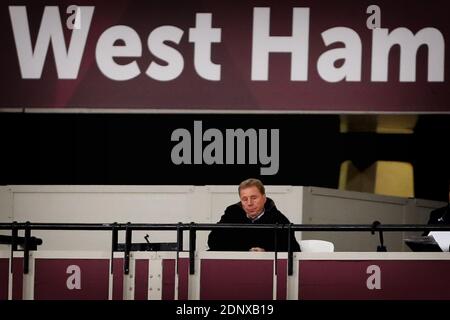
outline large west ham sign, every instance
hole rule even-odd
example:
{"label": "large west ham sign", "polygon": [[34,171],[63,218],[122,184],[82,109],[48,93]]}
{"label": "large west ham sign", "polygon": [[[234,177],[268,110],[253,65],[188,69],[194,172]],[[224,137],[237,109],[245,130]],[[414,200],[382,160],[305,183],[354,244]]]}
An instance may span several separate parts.
{"label": "large west ham sign", "polygon": [[2,108],[102,108],[174,110],[214,110],[340,112],[449,112],[450,106],[448,40],[450,32],[447,1],[287,1],[133,1],[129,0],[111,1],[74,1],[8,1],[1,4],[1,20]]}

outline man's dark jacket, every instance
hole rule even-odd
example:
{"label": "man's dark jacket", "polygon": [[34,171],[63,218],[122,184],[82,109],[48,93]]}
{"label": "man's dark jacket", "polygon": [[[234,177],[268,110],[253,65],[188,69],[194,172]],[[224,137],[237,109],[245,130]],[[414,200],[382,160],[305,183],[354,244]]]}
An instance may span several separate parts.
{"label": "man's dark jacket", "polygon": [[[262,229],[251,228],[247,229],[214,229],[210,234],[208,240],[209,249],[213,251],[247,251],[254,247],[259,247],[269,251],[275,251],[275,237],[273,229]],[[277,238],[277,243],[278,251],[288,251],[288,237],[287,226],[290,222],[276,207],[272,199],[267,198],[264,208],[264,214],[258,219],[253,222],[246,215],[240,202],[227,207],[219,222],[219,223],[230,223],[255,225],[268,224],[286,224],[285,228],[278,231]],[[291,233],[291,245],[292,251],[300,251],[299,245],[295,238],[293,230]]]}

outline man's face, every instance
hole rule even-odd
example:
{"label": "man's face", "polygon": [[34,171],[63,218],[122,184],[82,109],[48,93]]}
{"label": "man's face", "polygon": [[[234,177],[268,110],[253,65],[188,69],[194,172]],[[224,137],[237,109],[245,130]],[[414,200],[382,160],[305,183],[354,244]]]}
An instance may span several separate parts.
{"label": "man's face", "polygon": [[266,196],[261,193],[255,185],[250,187],[246,188],[240,190],[240,198],[242,206],[247,215],[251,218],[256,218],[258,214],[262,212],[266,201]]}

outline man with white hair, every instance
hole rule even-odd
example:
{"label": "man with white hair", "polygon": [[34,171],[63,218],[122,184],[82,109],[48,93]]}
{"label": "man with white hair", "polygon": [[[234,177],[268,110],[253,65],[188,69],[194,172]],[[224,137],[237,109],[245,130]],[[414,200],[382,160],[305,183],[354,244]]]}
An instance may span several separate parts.
{"label": "man with white hair", "polygon": [[[279,211],[275,205],[274,201],[266,196],[264,186],[260,180],[251,178],[244,181],[240,184],[238,189],[240,202],[227,207],[224,214],[218,223],[253,224],[253,225],[268,224],[274,224],[285,225],[290,224],[288,218]],[[213,251],[276,251],[288,251],[288,232],[286,228],[277,231],[277,248],[275,248],[275,239],[274,230],[270,229],[266,229],[249,228],[247,229],[214,229],[210,234],[208,240],[209,249]],[[292,230],[290,237],[290,244],[293,252],[301,250]]]}

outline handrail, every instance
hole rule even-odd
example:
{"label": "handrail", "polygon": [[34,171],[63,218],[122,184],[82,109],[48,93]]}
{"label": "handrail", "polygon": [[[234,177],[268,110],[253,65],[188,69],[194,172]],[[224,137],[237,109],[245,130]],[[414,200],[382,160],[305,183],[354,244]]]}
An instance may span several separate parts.
{"label": "handrail", "polygon": [[[359,232],[369,231],[373,234],[379,231],[381,247],[380,245],[377,251],[385,251],[383,243],[382,232],[415,231],[431,231],[435,230],[446,231],[450,231],[450,225],[431,225],[409,224],[388,224],[384,225],[376,221],[371,224],[238,224],[222,223],[218,224],[196,223],[158,224],[152,223],[148,224],[144,223],[91,223],[32,223],[28,221],[24,223],[19,223],[15,221],[11,223],[0,223],[0,230],[11,230],[11,257],[13,256],[13,252],[18,250],[17,247],[18,230],[25,230],[24,249],[24,274],[28,273],[28,251],[34,249],[29,246],[32,230],[73,230],[96,231],[112,231],[112,242],[111,257],[113,257],[114,252],[119,250],[117,240],[117,232],[123,229],[126,233],[126,237],[124,261],[124,274],[128,274],[129,270],[130,251],[132,251],[132,231],[139,230],[171,230],[177,232],[177,260],[178,258],[178,253],[182,248],[181,244],[183,231],[189,231],[189,246],[190,274],[195,274],[195,266],[194,262],[196,246],[196,231],[207,231],[217,229],[248,229],[252,228],[263,229],[271,229],[276,230],[280,228],[287,228],[289,234],[296,231],[316,231]],[[288,275],[292,275],[293,265],[293,255],[290,237],[288,237]],[[275,260],[277,260],[277,248],[275,251]],[[112,266],[109,272],[113,272]]]}
{"label": "handrail", "polygon": [[[12,223],[0,223],[0,230],[11,230],[13,227],[18,230],[23,230],[26,228],[33,230],[61,230],[110,231],[114,228],[117,230],[124,230],[129,229],[134,231],[137,230],[187,230],[194,228],[198,231],[206,231],[216,229],[246,229],[250,228],[265,229],[270,229],[283,227],[288,227],[289,224],[284,225],[280,224],[238,224],[222,223],[218,224],[198,223],[191,222],[191,223],[158,224],[154,223],[81,223],[22,223],[14,222]],[[290,227],[292,231],[332,231],[359,232],[368,231],[372,232],[374,228],[373,224],[292,224]],[[401,224],[380,224],[376,226],[376,231],[385,231],[389,232],[402,231],[431,231],[435,230],[444,231],[450,231],[450,225]]]}

